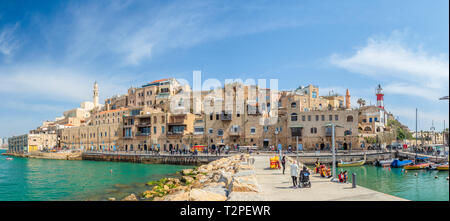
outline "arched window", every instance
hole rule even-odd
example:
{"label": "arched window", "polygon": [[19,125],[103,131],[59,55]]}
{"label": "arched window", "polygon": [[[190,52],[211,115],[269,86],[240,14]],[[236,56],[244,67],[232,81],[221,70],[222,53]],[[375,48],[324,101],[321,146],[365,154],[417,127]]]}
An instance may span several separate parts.
{"label": "arched window", "polygon": [[297,121],[298,119],[298,117],[296,113],[292,113],[291,116],[291,121]]}
{"label": "arched window", "polygon": [[367,126],[367,127],[364,128],[364,131],[372,131],[372,129],[371,128]]}
{"label": "arched window", "polygon": [[346,130],[345,132],[344,130],[344,135],[352,135],[352,131],[350,130]]}
{"label": "arched window", "polygon": [[347,122],[353,122],[353,116],[349,115],[348,117],[347,115]]}
{"label": "arched window", "polygon": [[291,104],[291,108],[296,108],[297,106],[296,102],[292,102]]}
{"label": "arched window", "polygon": [[376,131],[379,132],[381,132],[381,128],[379,127],[377,127]]}

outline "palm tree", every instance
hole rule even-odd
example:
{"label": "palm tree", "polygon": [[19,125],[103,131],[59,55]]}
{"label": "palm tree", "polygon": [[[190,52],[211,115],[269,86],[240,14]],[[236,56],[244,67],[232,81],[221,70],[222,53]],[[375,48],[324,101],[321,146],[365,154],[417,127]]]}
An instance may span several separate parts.
{"label": "palm tree", "polygon": [[360,107],[363,106],[367,105],[366,104],[366,101],[364,99],[360,98],[357,100],[357,104],[358,103]]}

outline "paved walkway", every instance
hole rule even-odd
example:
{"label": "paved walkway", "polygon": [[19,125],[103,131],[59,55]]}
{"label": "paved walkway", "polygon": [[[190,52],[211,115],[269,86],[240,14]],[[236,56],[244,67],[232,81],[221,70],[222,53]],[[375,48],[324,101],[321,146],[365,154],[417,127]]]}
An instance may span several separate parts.
{"label": "paved walkway", "polygon": [[358,186],[354,190],[351,184],[332,183],[329,179],[319,177],[321,176],[312,175],[311,178],[312,188],[292,188],[292,180],[290,176],[290,167],[287,162],[287,167],[284,175],[282,174],[282,170],[269,169],[269,156],[254,156],[255,160],[255,171],[258,183],[261,189],[259,196],[262,200],[275,201],[401,201],[406,199],[400,198]]}

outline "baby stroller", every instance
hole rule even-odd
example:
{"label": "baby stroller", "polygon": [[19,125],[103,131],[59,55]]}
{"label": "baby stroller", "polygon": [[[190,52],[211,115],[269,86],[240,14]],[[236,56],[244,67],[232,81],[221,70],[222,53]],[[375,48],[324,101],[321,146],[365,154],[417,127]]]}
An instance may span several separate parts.
{"label": "baby stroller", "polygon": [[300,188],[311,188],[311,184],[309,176],[310,176],[309,172],[307,171],[301,171],[300,176],[300,182],[299,184]]}

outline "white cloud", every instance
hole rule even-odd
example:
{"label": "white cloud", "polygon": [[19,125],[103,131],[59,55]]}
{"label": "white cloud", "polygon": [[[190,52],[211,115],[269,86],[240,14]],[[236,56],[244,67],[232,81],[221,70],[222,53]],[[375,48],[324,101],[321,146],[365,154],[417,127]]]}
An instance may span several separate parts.
{"label": "white cloud", "polygon": [[99,83],[101,97],[108,97],[118,93],[125,93],[127,88],[127,79],[123,77],[119,77],[111,75],[94,75],[90,70],[89,72],[75,69],[57,67],[49,65],[22,65],[14,67],[0,68],[1,75],[0,90],[1,94],[8,94],[18,98],[26,99],[45,100],[50,100],[62,102],[80,102],[88,100],[92,100],[92,94],[93,84],[96,79]]}
{"label": "white cloud", "polygon": [[11,56],[15,50],[19,47],[19,43],[15,35],[14,35],[18,27],[18,23],[15,23],[17,24],[11,26],[7,26],[0,30],[0,53],[7,56]]}
{"label": "white cloud", "polygon": [[[417,114],[418,120],[418,130],[429,130],[432,124],[432,121],[434,121],[434,125],[437,130],[442,130],[443,126],[443,121],[445,120],[448,128],[449,116],[442,113],[438,111],[424,111],[419,109]],[[410,130],[415,130],[415,126],[416,112],[415,108],[396,107],[392,107],[388,110],[396,116],[398,116],[401,122],[406,122],[408,125]]]}
{"label": "white cloud", "polygon": [[[299,20],[292,21],[285,17],[275,16],[270,7],[244,7],[251,3],[223,6],[221,2],[198,1],[192,1],[187,4],[183,2],[163,3],[156,5],[147,1],[125,1],[118,4],[110,3],[70,4],[61,16],[68,19],[54,21],[51,25],[41,24],[44,29],[43,33],[48,35],[48,44],[53,44],[55,36],[59,36],[68,47],[65,55],[70,60],[78,59],[84,62],[102,57],[110,58],[120,65],[138,65],[152,58],[157,54],[163,53],[173,49],[181,49],[191,47],[201,43],[236,36],[261,32],[278,28],[299,25]],[[254,15],[245,19],[239,18],[243,14],[250,14]],[[236,13],[236,18],[230,15]]]}
{"label": "white cloud", "polygon": [[369,76],[390,83],[384,86],[386,92],[414,96],[434,100],[443,95],[448,94],[449,68],[448,55],[444,54],[436,55],[429,55],[421,49],[414,50],[405,46],[402,42],[402,33],[394,32],[388,39],[376,38],[369,38],[366,46],[358,49],[354,55],[347,57],[335,54],[331,56],[330,60],[332,64],[352,72]]}

